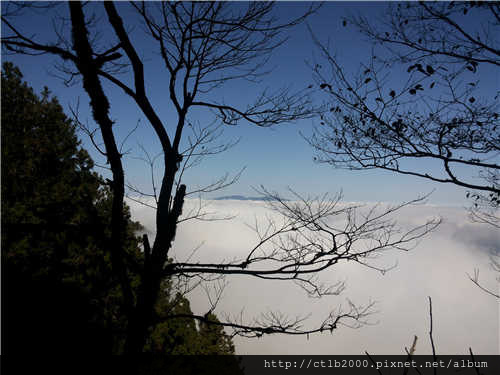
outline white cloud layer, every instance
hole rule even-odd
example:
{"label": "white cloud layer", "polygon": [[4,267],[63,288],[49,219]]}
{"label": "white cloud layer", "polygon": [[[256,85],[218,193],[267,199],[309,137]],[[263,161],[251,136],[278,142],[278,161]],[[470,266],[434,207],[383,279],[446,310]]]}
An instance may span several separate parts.
{"label": "white cloud layer", "polygon": [[[499,301],[478,289],[466,276],[478,267],[485,286],[498,291],[497,274],[491,271],[490,260],[491,251],[500,252],[500,232],[491,227],[470,222],[463,208],[422,205],[405,208],[395,216],[401,225],[408,226],[423,223],[427,218],[440,215],[444,222],[409,252],[389,251],[375,261],[388,265],[397,263],[397,267],[385,275],[357,264],[342,264],[321,272],[321,279],[326,282],[347,281],[347,288],[340,296],[309,299],[301,288],[290,282],[267,281],[241,276],[226,279],[230,282],[216,310],[218,316],[242,314],[249,322],[263,312],[279,311],[292,317],[309,315],[303,326],[315,327],[341,304],[345,305],[348,299],[360,305],[377,300],[374,314],[368,319],[372,324],[356,329],[341,327],[333,332],[309,336],[267,335],[258,339],[235,338],[237,354],[363,354],[365,350],[372,354],[404,354],[404,348],[411,346],[414,335],[418,336],[416,354],[431,354],[429,338],[429,314],[428,295],[433,299],[434,340],[438,354],[467,354],[470,346],[475,354],[499,354]],[[207,201],[209,207],[205,209],[220,216],[237,215],[233,220],[208,222],[187,221],[179,227],[171,254],[179,261],[185,260],[202,241],[203,245],[190,260],[209,261],[213,262],[241,257],[256,243],[256,235],[245,223],[252,225],[257,220],[263,220],[269,213],[264,202],[242,201]],[[141,222],[152,236],[154,232],[154,211],[130,201],[133,219]],[[199,288],[189,295],[194,312],[204,314],[209,306],[203,289]],[[200,202],[187,199],[185,213]]]}

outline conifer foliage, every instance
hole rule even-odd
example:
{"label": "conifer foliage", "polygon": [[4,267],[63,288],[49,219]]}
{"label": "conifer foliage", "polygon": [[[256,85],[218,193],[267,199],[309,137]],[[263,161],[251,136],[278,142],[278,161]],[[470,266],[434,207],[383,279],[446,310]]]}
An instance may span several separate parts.
{"label": "conifer foliage", "polygon": [[[86,150],[81,147],[74,124],[65,114],[57,99],[51,96],[47,87],[38,97],[23,79],[20,70],[11,63],[4,63],[1,80],[2,131],[1,136],[2,168],[2,197],[1,204],[2,226],[2,328],[2,348],[4,353],[36,352],[109,353],[119,354],[123,351],[126,328],[120,288],[112,273],[109,250],[111,233],[110,227],[111,194],[102,177],[93,171],[94,164]],[[174,293],[167,282],[157,305],[158,325],[151,333],[146,351],[170,354],[235,354],[231,339],[220,329],[210,330],[183,319],[171,319],[172,312],[192,314],[188,300],[180,294],[173,298],[169,294]],[[139,241],[137,235],[143,226],[131,220],[129,209],[125,204],[124,209],[127,227],[124,237],[130,280],[133,286],[141,269]],[[207,340],[215,345],[204,345]]]}

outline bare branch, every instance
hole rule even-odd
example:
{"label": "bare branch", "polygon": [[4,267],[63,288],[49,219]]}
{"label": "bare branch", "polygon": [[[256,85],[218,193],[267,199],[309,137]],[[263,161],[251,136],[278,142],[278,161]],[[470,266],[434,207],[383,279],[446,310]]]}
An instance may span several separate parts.
{"label": "bare branch", "polygon": [[312,296],[317,296],[340,293],[344,287],[343,282],[333,286],[325,286],[318,282],[315,274],[340,262],[352,261],[386,272],[387,268],[379,269],[366,262],[371,256],[389,249],[407,250],[415,245],[415,241],[436,228],[440,220],[430,220],[422,225],[403,231],[390,220],[390,215],[408,205],[422,202],[423,197],[395,206],[390,206],[382,210],[374,206],[363,213],[359,207],[340,205],[340,194],[331,201],[326,195],[319,199],[306,199],[295,193],[298,200],[294,202],[285,200],[275,193],[270,193],[263,189],[269,207],[282,218],[281,224],[269,217],[267,226],[262,228],[256,224],[254,229],[258,237],[256,245],[250,248],[245,258],[228,262],[214,263],[178,263],[166,266],[165,273],[183,275],[194,273],[232,274],[247,275],[263,279],[280,280],[294,280]]}
{"label": "bare branch", "polygon": [[273,312],[263,313],[261,317],[253,321],[253,324],[244,324],[241,317],[237,318],[228,317],[225,322],[217,322],[208,320],[206,316],[180,314],[170,315],[168,319],[173,319],[191,317],[201,322],[231,328],[233,331],[233,336],[250,337],[261,337],[266,334],[275,334],[302,335],[306,336],[314,334],[330,332],[331,333],[342,325],[354,328],[360,327],[360,322],[364,322],[367,317],[371,314],[373,303],[360,307],[355,306],[351,301],[347,301],[348,309],[339,306],[336,312],[332,312],[316,327],[308,329],[303,329],[302,327],[307,317],[299,317],[291,318],[287,315],[279,312]]}
{"label": "bare branch", "polygon": [[[452,184],[468,189],[466,196],[472,200],[471,219],[498,226],[497,210],[500,198],[500,189],[498,184],[500,143],[500,113],[498,93],[481,93],[480,81],[475,75],[484,63],[495,67],[500,65],[498,42],[493,36],[499,27],[493,7],[464,3],[420,3],[390,4],[383,18],[378,23],[361,16],[349,19],[349,25],[353,25],[373,42],[374,48],[369,63],[361,64],[357,73],[348,74],[337,56],[313,35],[313,39],[329,69],[327,74],[320,63],[312,66],[317,86],[328,98],[330,105],[322,114],[312,136],[305,136],[317,152],[316,161],[349,170],[380,169],[404,175],[414,176],[445,184]],[[463,16],[471,13],[482,13],[482,25],[463,27]],[[425,160],[432,162],[439,168],[432,171],[425,167],[419,168]],[[396,83],[391,77],[396,74],[404,78]]]}
{"label": "bare branch", "polygon": [[[430,296],[428,297],[429,301],[429,313],[430,325],[429,336],[431,344],[433,357],[433,360],[436,361],[436,351],[434,343],[433,334],[433,324],[432,305],[432,301]],[[436,374],[436,370],[434,367],[434,374]]]}
{"label": "bare branch", "polygon": [[[488,294],[496,298],[500,299],[500,293],[496,293],[485,287],[480,283],[479,278],[479,269],[475,268],[477,269],[474,269],[474,275],[470,276],[472,275],[467,274],[467,275],[472,282],[482,290]],[[500,268],[497,268],[496,271],[500,273]],[[495,264],[498,266],[498,263]]]}

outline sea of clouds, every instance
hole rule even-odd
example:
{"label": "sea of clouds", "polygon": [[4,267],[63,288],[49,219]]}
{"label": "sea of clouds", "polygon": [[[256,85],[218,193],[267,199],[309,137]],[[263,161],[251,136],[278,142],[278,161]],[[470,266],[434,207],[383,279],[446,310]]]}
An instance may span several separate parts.
{"label": "sea of clouds", "polygon": [[[308,297],[304,291],[292,282],[262,280],[246,276],[228,277],[226,288],[215,312],[221,319],[226,314],[243,317],[248,324],[262,313],[277,312],[293,317],[308,317],[303,323],[304,328],[314,328],[333,311],[352,302],[359,305],[376,302],[367,325],[355,329],[343,326],[334,331],[310,336],[266,335],[258,339],[234,338],[237,354],[364,354],[365,350],[372,354],[405,354],[404,347],[409,348],[417,335],[416,354],[431,354],[429,335],[429,295],[432,299],[433,319],[433,335],[437,354],[468,354],[470,348],[477,354],[499,354],[499,300],[483,292],[468,279],[477,267],[484,285],[494,291],[498,291],[497,273],[493,272],[490,263],[492,254],[500,252],[500,232],[489,225],[471,223],[464,208],[430,205],[416,205],[399,210],[394,216],[399,225],[406,228],[421,224],[431,217],[442,217],[442,223],[435,231],[423,238],[415,248],[408,252],[395,250],[386,252],[373,261],[379,265],[398,266],[385,274],[357,264],[340,264],[320,273],[321,281],[328,282],[346,281],[347,288],[342,294],[318,299]],[[265,223],[267,217],[279,219],[276,213],[268,209],[264,201],[214,200],[186,200],[184,211],[186,216],[201,204],[205,212],[212,213],[205,218],[235,217],[231,220],[213,221],[188,220],[180,225],[170,254],[178,261],[220,262],[241,258],[259,241],[251,227],[258,223]],[[155,231],[155,210],[129,200],[133,219],[141,222],[152,241]],[[188,295],[194,312],[204,314],[210,307],[205,289],[199,286]]]}

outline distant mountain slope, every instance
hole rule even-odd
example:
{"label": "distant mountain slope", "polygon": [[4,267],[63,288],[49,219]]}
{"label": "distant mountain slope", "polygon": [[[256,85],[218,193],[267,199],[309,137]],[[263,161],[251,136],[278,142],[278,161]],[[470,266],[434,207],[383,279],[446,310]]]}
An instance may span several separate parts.
{"label": "distant mountain slope", "polygon": [[[215,198],[213,199],[216,200],[231,200],[250,201],[269,201],[274,199],[270,197],[248,197],[241,195],[230,195],[228,196],[223,196]],[[287,201],[287,199],[283,199],[283,201]]]}

